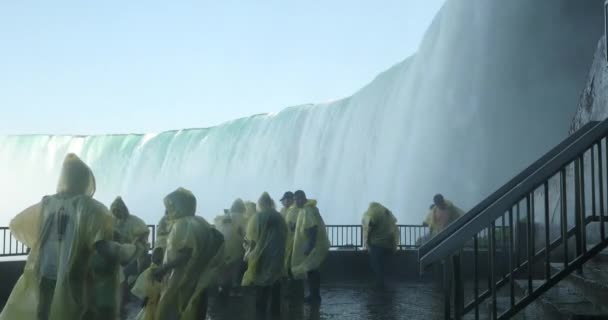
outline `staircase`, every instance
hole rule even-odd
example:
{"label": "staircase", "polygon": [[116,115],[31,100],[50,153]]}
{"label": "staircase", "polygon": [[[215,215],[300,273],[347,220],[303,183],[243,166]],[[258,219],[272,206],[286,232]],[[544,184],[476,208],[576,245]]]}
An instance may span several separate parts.
{"label": "staircase", "polygon": [[[562,142],[452,224],[443,232],[419,248],[420,271],[429,270],[431,265],[441,265],[444,289],[444,319],[608,319],[608,255],[603,252],[608,246],[605,229],[608,217],[605,207],[608,203],[608,121],[590,123]],[[463,265],[465,254],[474,256],[472,265]]]}

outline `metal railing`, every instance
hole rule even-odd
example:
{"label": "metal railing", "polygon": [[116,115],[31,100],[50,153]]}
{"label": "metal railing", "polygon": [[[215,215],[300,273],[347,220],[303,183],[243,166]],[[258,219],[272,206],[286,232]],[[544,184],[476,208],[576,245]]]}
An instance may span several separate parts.
{"label": "metal railing", "polygon": [[[363,241],[363,230],[361,225],[326,225],[326,229],[330,244],[330,248],[342,250],[347,249],[361,250],[364,246]],[[397,225],[399,237],[398,242],[398,248],[401,250],[417,248],[425,241],[429,234],[429,230],[428,227],[420,225]]]}
{"label": "metal railing", "polygon": [[[361,250],[363,247],[363,233],[361,225],[327,225],[326,228],[328,237],[330,241],[330,248],[339,250],[348,249]],[[429,233],[428,227],[417,225],[398,225],[399,233],[399,249],[403,250],[417,248],[428,237]],[[8,227],[0,227],[1,244],[0,249],[0,257],[13,256],[22,256],[28,254],[28,249],[25,245],[14,238]],[[150,249],[154,248],[156,241],[156,225],[148,225],[149,231],[148,241],[150,245]]]}
{"label": "metal railing", "polygon": [[[608,121],[604,121],[581,133],[575,134],[576,138],[560,144],[561,150],[518,183],[510,188],[466,221],[455,226],[450,234],[445,234],[431,247],[426,249],[420,259],[421,269],[433,263],[442,263],[444,276],[444,310],[446,319],[461,319],[470,312],[475,319],[479,319],[482,304],[488,302],[490,319],[507,319],[513,316],[575,270],[581,270],[583,264],[608,246],[604,223],[607,218],[604,208],[608,195],[604,190],[608,182],[607,170],[608,142]],[[465,271],[462,267],[463,249],[472,244],[473,251],[473,283],[465,289]],[[483,255],[480,249],[480,232],[487,232],[489,246]],[[480,275],[485,267],[486,275]],[[480,278],[484,278],[480,286]]]}
{"label": "metal railing", "polygon": [[0,227],[0,232],[2,244],[0,248],[0,256],[19,256],[28,254],[29,250],[30,249],[25,246],[26,245],[15,239],[12,233],[8,227]]}
{"label": "metal railing", "polygon": [[521,183],[559,153],[586,133],[597,126],[599,122],[590,122],[578,130],[541,157],[536,161],[474,207],[463,216],[452,223],[440,234],[422,245],[419,249],[419,258],[425,257],[429,252],[433,250],[451,235],[477,216],[485,212],[488,207],[501,198],[501,197]]}

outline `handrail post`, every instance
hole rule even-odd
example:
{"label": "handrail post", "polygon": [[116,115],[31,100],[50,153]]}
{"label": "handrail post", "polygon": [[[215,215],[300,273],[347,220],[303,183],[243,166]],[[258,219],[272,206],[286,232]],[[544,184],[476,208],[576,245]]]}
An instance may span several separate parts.
{"label": "handrail post", "polygon": [[[574,175],[575,173],[574,181],[575,209],[574,215],[575,231],[575,239],[576,243],[575,247],[576,253],[576,257],[580,257],[582,253],[582,241],[581,232],[582,224],[580,223],[581,209],[581,204],[583,200],[581,198],[581,159],[580,157],[575,160],[575,166]],[[582,269],[578,268],[576,273],[582,273]]]}
{"label": "handrail post", "polygon": [[464,289],[462,277],[461,263],[461,259],[462,249],[459,253],[455,254],[452,258],[453,269],[454,281],[454,318],[458,320],[462,319],[464,311]]}
{"label": "handrail post", "polygon": [[448,320],[451,319],[451,296],[450,298],[451,293],[451,289],[450,264],[450,259],[446,258],[442,263],[443,279],[442,288],[444,291],[444,319]]}

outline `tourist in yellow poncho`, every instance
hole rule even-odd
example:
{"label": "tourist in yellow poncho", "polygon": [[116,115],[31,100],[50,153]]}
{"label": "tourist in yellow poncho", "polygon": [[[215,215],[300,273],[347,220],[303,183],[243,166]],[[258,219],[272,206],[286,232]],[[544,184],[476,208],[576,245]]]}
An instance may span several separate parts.
{"label": "tourist in yellow poncho", "polygon": [[283,206],[281,210],[281,214],[285,221],[287,228],[287,232],[285,257],[284,260],[285,272],[289,271],[291,264],[291,259],[293,248],[294,235],[296,227],[297,219],[297,213],[298,211],[294,209],[294,196],[292,192],[289,191],[284,193],[283,197],[280,200]]}
{"label": "tourist in yellow poncho", "polygon": [[31,249],[22,275],[15,286],[0,316],[0,320],[77,320],[116,319],[118,291],[117,280],[118,264],[107,260],[96,251],[97,244],[112,239],[112,218],[105,206],[92,198],[95,191],[95,180],[92,172],[87,165],[74,154],[68,154],[64,161],[56,195],[43,197],[42,201],[28,208],[16,216],[10,223],[11,233],[20,241]]}
{"label": "tourist in yellow poncho", "polygon": [[445,199],[442,194],[438,194],[434,196],[434,204],[431,208],[423,224],[424,225],[429,227],[431,236],[432,237],[438,234],[444,230],[450,224],[454,221],[461,217],[464,213],[461,209],[455,206],[452,202]]}
{"label": "tourist in yellow poncho", "polygon": [[297,220],[292,257],[291,270],[292,276],[296,279],[302,279],[307,278],[309,287],[309,296],[305,298],[305,302],[316,304],[321,302],[320,289],[320,274],[319,269],[328,254],[330,244],[328,239],[324,222],[316,205],[316,201],[307,199],[306,195],[301,189],[294,193],[295,206],[297,211]]}
{"label": "tourist in yellow poncho", "polygon": [[232,287],[240,285],[239,278],[244,254],[243,243],[244,237],[239,225],[232,219],[228,210],[226,210],[225,214],[217,216],[214,220],[214,227],[223,235],[225,244],[224,259],[222,270],[218,280],[219,287],[218,289],[221,294],[225,295],[229,295]]}
{"label": "tourist in yellow poncho", "polygon": [[163,282],[163,287],[156,314],[156,320],[185,320],[204,319],[206,315],[207,303],[206,289],[214,279],[223,260],[223,238],[219,232],[211,227],[203,217],[195,216],[196,206],[196,199],[191,192],[183,188],[179,188],[165,197],[164,202],[172,226],[167,241],[163,265],[153,272],[153,276],[158,280],[165,278]]}
{"label": "tourist in yellow poncho", "polygon": [[257,210],[256,205],[257,204],[251,201],[246,201],[244,202],[246,210],[245,211],[245,227],[249,226],[248,225],[248,222],[251,217],[256,214]]}
{"label": "tourist in yellow poncho", "polygon": [[243,277],[242,286],[257,286],[256,303],[256,311],[258,315],[263,317],[266,313],[268,306],[268,300],[272,291],[272,304],[271,308],[274,315],[280,314],[280,284],[279,279],[283,276],[285,247],[287,228],[283,219],[280,214],[274,209],[274,202],[267,192],[263,193],[258,202],[258,213],[253,215],[250,219],[248,225],[245,240],[245,245],[247,249],[245,255],[245,260],[248,265],[247,269]]}
{"label": "tourist in yellow poncho", "polygon": [[148,227],[142,219],[130,213],[122,198],[119,196],[113,202],[109,208],[113,216],[113,224],[114,240],[122,244],[131,244],[135,245],[137,249],[137,253],[133,259],[129,261],[126,267],[122,268],[120,276],[121,286],[121,315],[125,316],[129,295],[129,286],[133,284],[136,278],[143,270],[144,260],[149,249],[148,239],[149,233]]}
{"label": "tourist in yellow poncho", "polygon": [[376,284],[377,288],[384,288],[385,282],[386,265],[388,260],[397,248],[399,237],[398,231],[396,223],[396,219],[390,210],[378,203],[372,202],[369,206],[368,210],[364,213],[362,221],[364,245],[368,250],[371,265],[376,277]]}
{"label": "tourist in yellow poncho", "polygon": [[235,200],[231,206],[229,213],[231,219],[236,226],[237,226],[238,230],[237,230],[240,235],[244,237],[247,224],[247,220],[246,213],[247,209],[245,203],[242,199],[239,198]]}
{"label": "tourist in yellow poncho", "polygon": [[136,320],[154,320],[157,307],[161,293],[161,282],[154,278],[153,275],[154,271],[158,269],[162,264],[163,258],[163,248],[155,248],[152,253],[151,266],[139,275],[131,291],[134,295],[143,301],[143,308],[137,315]]}
{"label": "tourist in yellow poncho", "polygon": [[303,281],[294,279],[289,275],[289,271],[291,268],[291,259],[293,250],[294,236],[296,228],[298,210],[295,210],[294,201],[294,194],[290,191],[286,191],[280,201],[284,207],[281,210],[281,214],[285,221],[287,228],[287,236],[285,249],[284,268],[285,277],[284,278],[284,285],[285,291],[289,297],[299,299],[303,298],[304,294],[304,288]]}

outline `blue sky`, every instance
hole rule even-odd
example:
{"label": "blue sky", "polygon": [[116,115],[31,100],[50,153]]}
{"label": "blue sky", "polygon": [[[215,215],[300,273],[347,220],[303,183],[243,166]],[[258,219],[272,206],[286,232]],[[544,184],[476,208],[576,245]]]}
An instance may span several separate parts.
{"label": "blue sky", "polygon": [[312,102],[323,102],[348,96],[370,81],[379,73],[415,52],[425,32],[444,0],[351,1],[345,0],[263,1],[19,1],[0,1],[0,134],[46,133],[57,134],[81,134],[155,132],[170,129],[211,126],[233,119],[258,113],[278,111],[288,106]]}

